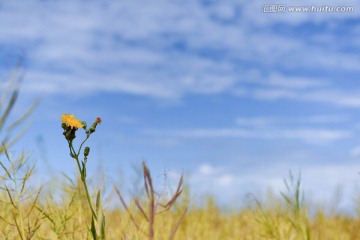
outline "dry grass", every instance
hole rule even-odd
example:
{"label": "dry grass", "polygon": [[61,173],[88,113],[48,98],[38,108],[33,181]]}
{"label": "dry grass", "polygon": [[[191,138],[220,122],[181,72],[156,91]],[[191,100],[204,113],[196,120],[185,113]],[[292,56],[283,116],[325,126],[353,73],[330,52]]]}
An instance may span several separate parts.
{"label": "dry grass", "polygon": [[[190,206],[185,216],[184,214],[187,204],[183,196],[173,208],[163,213],[157,212],[155,219],[151,222],[147,210],[151,211],[152,200],[143,198],[139,200],[134,199],[123,207],[109,208],[104,210],[106,221],[106,239],[187,239],[192,240],[209,239],[281,239],[285,240],[294,239],[360,239],[359,218],[338,214],[328,215],[320,210],[311,218],[307,212],[305,203],[302,209],[294,211],[294,205],[289,205],[284,198],[270,197],[269,202],[259,203],[255,207],[247,208],[229,213],[224,213],[211,199],[202,207]],[[57,200],[48,193],[37,199],[35,193],[15,204],[9,203],[9,197],[6,190],[0,195],[1,203],[0,213],[1,219],[8,219],[0,221],[0,239],[92,239],[88,226],[91,221],[91,215],[87,209],[85,192],[84,194],[80,180],[75,186],[67,182],[63,183],[61,200]],[[113,195],[114,200],[119,198],[117,194]],[[138,207],[139,204],[150,207]],[[178,231],[174,234],[174,227]],[[178,219],[182,219],[180,225]]]}
{"label": "dry grass", "polygon": [[[182,177],[172,196],[165,196],[154,189],[149,168],[143,162],[143,175],[144,179],[143,194],[126,201],[118,188],[114,187],[113,193],[107,194],[106,202],[117,202],[116,206],[107,205],[102,209],[106,220],[105,234],[107,239],[186,239],[190,240],[211,239],[281,239],[285,240],[333,239],[360,239],[360,219],[357,217],[332,213],[327,215],[323,210],[319,209],[310,216],[306,202],[301,190],[301,176],[295,177],[291,174],[285,182],[286,190],[278,195],[269,194],[267,198],[261,201],[252,198],[252,206],[226,213],[219,208],[212,197],[208,197],[203,206],[192,205],[188,189],[182,187]],[[75,181],[63,177],[62,184],[42,186],[43,188],[26,185],[33,175],[33,168],[23,154],[17,160],[11,159],[9,155],[8,165],[3,167],[4,172],[0,197],[0,239],[94,239],[89,229],[92,219],[87,204],[87,198],[80,177]],[[96,199],[97,190],[90,197]],[[51,189],[55,187],[59,190],[56,194]],[[90,189],[98,189],[92,184]]]}

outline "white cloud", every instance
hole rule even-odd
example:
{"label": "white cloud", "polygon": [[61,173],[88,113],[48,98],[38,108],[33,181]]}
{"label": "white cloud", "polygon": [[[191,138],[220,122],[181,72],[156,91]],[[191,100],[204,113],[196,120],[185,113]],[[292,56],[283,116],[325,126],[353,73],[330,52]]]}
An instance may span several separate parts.
{"label": "white cloud", "polygon": [[315,124],[332,123],[343,123],[347,121],[349,121],[349,116],[345,115],[338,114],[331,114],[327,115],[314,115],[307,117],[303,118],[303,121],[306,122]]}
{"label": "white cloud", "polygon": [[219,176],[216,180],[216,184],[217,184],[221,187],[230,187],[234,185],[234,183],[236,183],[237,178],[234,176],[230,174],[226,174]]}
{"label": "white cloud", "polygon": [[312,90],[302,91],[297,91],[289,89],[279,88],[259,88],[245,94],[249,95],[248,96],[263,100],[272,100],[287,99],[299,101],[303,101],[324,103],[341,106],[348,107],[353,107],[357,108],[360,107],[360,89],[344,90],[334,90],[329,88]]}
{"label": "white cloud", "polygon": [[120,124],[135,124],[139,122],[139,119],[136,118],[131,116],[124,115],[120,115],[115,117],[115,121]]}
{"label": "white cloud", "polygon": [[308,100],[322,102],[330,103],[336,105],[351,107],[360,107],[360,90],[353,90],[343,91],[327,90],[329,91],[323,90],[317,91],[306,94],[305,94],[301,97],[305,100]]}
{"label": "white cloud", "polygon": [[[210,193],[219,197],[220,202],[227,203],[233,199],[238,199],[250,193],[258,197],[265,194],[268,189],[271,189],[277,196],[281,197],[279,192],[286,192],[284,180],[289,181],[289,174],[286,168],[279,168],[279,166],[269,166],[266,168],[261,168],[255,165],[249,168],[245,172],[234,174],[234,170],[227,166],[215,166],[205,163],[194,170],[189,180],[192,187],[192,191],[198,194],[206,194]],[[333,203],[335,190],[339,187],[343,187],[343,198],[337,203],[341,209],[345,207],[348,211],[354,203],[350,201],[356,194],[353,188],[354,184],[359,181],[358,171],[360,164],[352,164],[343,165],[329,164],[326,166],[305,166],[299,171],[301,174],[301,189],[305,195],[305,200],[313,202],[320,203],[325,207],[333,207],[329,205]],[[202,171],[204,166],[211,169],[211,173]],[[297,182],[298,172],[292,172]]]}
{"label": "white cloud", "polygon": [[347,130],[322,129],[318,128],[295,128],[289,129],[285,128],[273,129],[262,129],[226,128],[197,128],[193,129],[169,130],[153,129],[149,129],[144,132],[150,135],[180,138],[233,138],[256,139],[263,139],[267,140],[280,139],[299,140],[307,143],[316,144],[321,144],[339,140],[348,138],[352,136],[351,132]]}
{"label": "white cloud", "polygon": [[145,132],[149,134],[170,136],[184,138],[198,138],[217,137],[221,138],[222,137],[249,137],[251,134],[251,132],[247,130],[238,128],[234,129],[230,128],[214,129],[205,129],[200,128],[196,129],[192,129],[172,130],[150,129],[146,130]]}
{"label": "white cloud", "polygon": [[203,164],[199,166],[198,170],[199,174],[204,175],[213,175],[219,172],[220,169],[216,168],[211,165],[207,164]]}
{"label": "white cloud", "polygon": [[[330,67],[343,71],[359,72],[359,60],[355,54],[332,49],[335,32],[330,28],[312,35],[321,37],[321,48],[314,44],[309,44],[307,38],[296,37],[273,31],[271,26],[278,23],[297,25],[306,22],[315,23],[319,21],[330,24],[333,18],[352,19],[352,14],[280,14],[270,15],[261,13],[261,5],[266,2],[221,2],[202,5],[200,1],[186,1],[179,3],[175,2],[161,1],[142,7],[143,1],[119,2],[95,2],[84,5],[80,2],[56,2],[29,1],[25,3],[7,2],[2,4],[0,19],[0,44],[17,46],[26,51],[31,63],[28,76],[28,91],[73,93],[71,85],[81,86],[84,94],[100,90],[105,91],[115,91],[161,98],[178,98],[188,93],[205,94],[232,93],[235,89],[242,89],[242,96],[246,95],[242,86],[247,82],[257,82],[260,88],[250,92],[253,97],[265,100],[283,98],[303,100],[301,89],[323,89],[327,84],[325,80],[304,77],[292,72],[289,77],[280,73],[284,68],[291,71],[308,70],[327,71]],[[330,97],[318,95],[319,91],[312,93],[305,95],[310,101],[326,101],[336,104]],[[342,105],[360,106],[356,98],[345,98],[339,101]],[[269,69],[273,69],[268,76],[263,74],[250,77],[255,69]],[[245,67],[240,63],[250,63],[257,67]],[[309,1],[299,1],[295,4],[314,4]],[[259,29],[255,31],[253,24],[257,25]],[[357,1],[351,4],[358,6]]]}
{"label": "white cloud", "polygon": [[310,166],[302,170],[302,183],[305,188],[312,194],[307,196],[326,202],[333,200],[334,195],[334,191],[339,187],[344,188],[344,192],[341,200],[346,202],[346,204],[339,203],[339,205],[343,205],[342,207],[346,206],[348,208],[355,203],[351,201],[357,194],[354,190],[354,186],[358,186],[359,180],[359,173],[360,165],[356,163],[354,164],[330,164],[318,166]]}
{"label": "white cloud", "polygon": [[274,100],[286,98],[289,99],[295,99],[300,98],[297,96],[299,96],[297,92],[291,90],[283,89],[275,89],[261,88],[255,90],[250,93],[253,98],[264,100]]}
{"label": "white cloud", "polygon": [[326,85],[326,82],[322,80],[312,78],[296,77],[292,77],[286,76],[276,73],[272,73],[267,80],[266,80],[269,85],[277,87],[281,87],[287,89],[301,89],[319,87]]}
{"label": "white cloud", "polygon": [[206,164],[205,165],[201,165],[199,168],[199,173],[202,174],[206,175],[214,173],[213,172],[213,168],[210,166]]}
{"label": "white cloud", "polygon": [[338,140],[350,137],[352,135],[351,132],[342,130],[338,130],[318,129],[298,129],[294,130],[282,130],[278,132],[273,132],[269,134],[269,138],[273,138],[274,136],[279,138],[292,139],[298,139],[302,140],[306,142],[315,143],[319,143]]}
{"label": "white cloud", "polygon": [[273,124],[274,120],[274,119],[266,117],[258,117],[248,118],[240,117],[236,119],[236,123],[240,126],[249,127],[266,127]]}
{"label": "white cloud", "polygon": [[312,126],[314,124],[326,124],[331,123],[336,124],[348,122],[350,120],[349,116],[345,115],[337,114],[328,114],[324,115],[311,115],[291,117],[287,116],[275,117],[266,117],[262,116],[252,117],[239,117],[235,119],[236,124],[242,127],[263,128],[279,128],[289,126],[296,127],[300,127],[304,125]]}
{"label": "white cloud", "polygon": [[[243,189],[241,191],[238,187],[246,182],[247,180],[240,176],[236,176],[228,172],[221,167],[216,167],[206,163],[199,166],[191,175],[189,180],[192,187],[192,191],[197,194],[212,194],[220,197],[221,202],[230,198],[235,198],[235,196],[241,196],[241,194],[244,194]],[[234,191],[234,189],[239,189],[239,191]]]}

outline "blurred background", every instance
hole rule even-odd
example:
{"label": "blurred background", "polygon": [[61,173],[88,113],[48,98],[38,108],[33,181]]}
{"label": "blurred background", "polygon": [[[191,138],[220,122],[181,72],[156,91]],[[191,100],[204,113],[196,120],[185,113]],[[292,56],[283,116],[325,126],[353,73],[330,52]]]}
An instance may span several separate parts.
{"label": "blurred background", "polygon": [[[165,173],[170,180],[183,173],[193,195],[199,199],[206,194],[211,194],[224,206],[242,203],[242,198],[249,193],[260,194],[270,188],[276,191],[284,188],[283,180],[290,170],[296,173],[301,172],[305,195],[319,202],[326,202],[340,188],[344,197],[338,208],[344,209],[354,204],[360,180],[360,56],[360,22],[358,1],[284,1],[285,12],[264,12],[270,5],[269,1],[156,0],[151,2],[138,0],[126,1],[60,1],[29,0],[25,1],[0,1],[0,64],[1,88],[5,87],[4,81],[19,59],[23,60],[22,69],[24,76],[20,96],[12,116],[20,116],[36,98],[41,97],[40,104],[30,118],[31,125],[25,136],[12,148],[12,152],[28,151],[36,162],[39,180],[43,181],[63,172],[75,174],[75,164],[69,156],[67,144],[62,134],[60,114],[71,113],[90,124],[99,116],[103,121],[87,144],[92,147],[88,167],[92,174],[101,168],[110,179],[125,179],[133,173],[133,166],[145,160],[152,170],[155,181],[162,181]],[[290,4],[297,6],[353,6],[352,12],[288,12]]]}

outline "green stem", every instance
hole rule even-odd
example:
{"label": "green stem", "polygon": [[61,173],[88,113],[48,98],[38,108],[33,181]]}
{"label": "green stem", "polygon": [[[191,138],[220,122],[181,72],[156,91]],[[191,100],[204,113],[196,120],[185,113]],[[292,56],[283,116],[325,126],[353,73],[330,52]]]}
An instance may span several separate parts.
{"label": "green stem", "polygon": [[69,143],[70,153],[73,158],[75,158],[77,163],[80,174],[82,175],[81,172],[82,174],[82,169],[80,164],[78,160],[78,158],[73,147],[72,142],[73,141],[68,141]]}
{"label": "green stem", "polygon": [[86,138],[85,139],[81,144],[78,151],[77,155],[79,155],[82,147],[85,142],[86,142],[90,135],[91,134],[87,134]]}
{"label": "green stem", "polygon": [[83,184],[85,190],[88,203],[89,206],[91,210],[92,214],[96,221],[97,217],[97,216],[92,205],[90,196],[87,185],[86,180],[86,176],[84,175],[85,173],[81,167],[78,157],[78,155],[75,155],[75,157],[81,176],[81,180]]}
{"label": "green stem", "polygon": [[69,141],[69,145],[70,151],[73,155],[75,159],[81,176],[81,180],[83,184],[85,191],[89,207],[90,207],[93,216],[97,221],[97,216],[92,205],[90,196],[86,181],[85,171],[84,170],[85,166],[81,167],[80,160],[79,162],[79,157],[80,151],[83,145],[89,137],[91,135],[87,135],[86,139],[84,140],[80,146],[78,153],[77,154],[72,144],[72,141]]}
{"label": "green stem", "polygon": [[91,203],[90,197],[87,185],[85,181],[85,178],[83,182],[86,193],[86,194],[88,201],[89,205],[91,209],[92,214],[95,219],[96,221],[97,219],[97,215],[93,208],[92,204]]}
{"label": "green stem", "polygon": [[72,144],[72,141],[68,141],[69,145],[70,152],[71,156],[76,155],[75,149],[74,148]]}

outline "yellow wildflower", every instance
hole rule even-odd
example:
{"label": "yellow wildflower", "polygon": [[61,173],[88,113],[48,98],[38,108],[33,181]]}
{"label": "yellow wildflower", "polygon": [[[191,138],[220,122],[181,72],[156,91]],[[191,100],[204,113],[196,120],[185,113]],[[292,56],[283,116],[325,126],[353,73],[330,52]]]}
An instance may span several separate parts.
{"label": "yellow wildflower", "polygon": [[83,128],[84,126],[82,122],[78,119],[74,117],[74,114],[62,114],[61,118],[61,122],[65,123],[68,126],[76,128]]}

